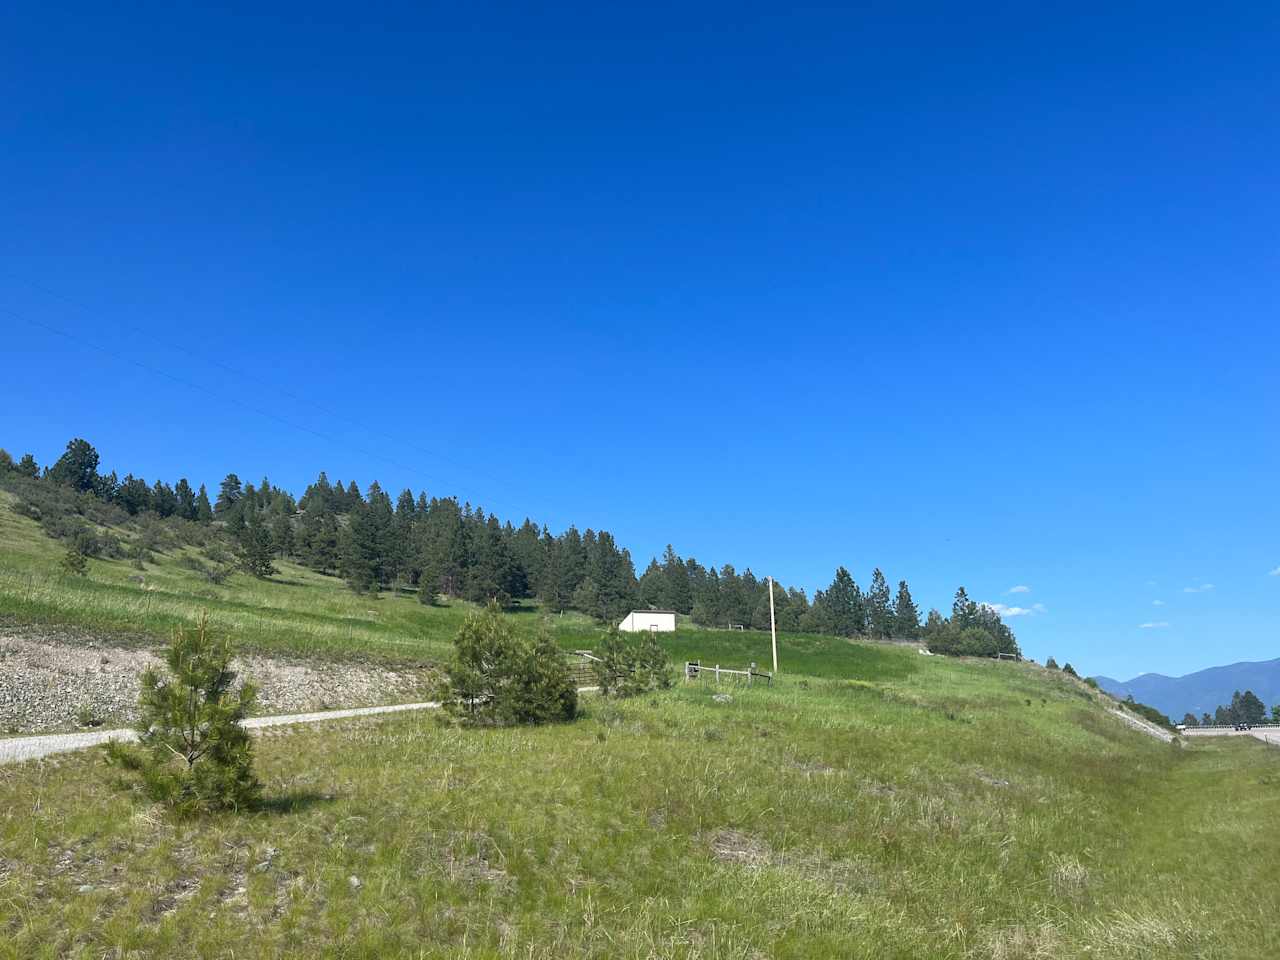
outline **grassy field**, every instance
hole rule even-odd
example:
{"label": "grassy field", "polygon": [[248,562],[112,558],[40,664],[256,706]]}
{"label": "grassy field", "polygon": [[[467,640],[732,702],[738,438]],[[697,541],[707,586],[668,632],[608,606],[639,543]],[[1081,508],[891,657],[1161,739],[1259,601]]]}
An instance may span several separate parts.
{"label": "grassy field", "polygon": [[712,687],[690,686],[623,704],[588,699],[586,717],[574,724],[536,729],[459,732],[421,714],[275,731],[258,746],[268,805],[250,816],[220,816],[200,827],[178,821],[119,789],[97,751],[0,771],[0,958],[67,957],[954,957],[1260,957],[1276,949],[1280,876],[1280,753],[1255,742],[1227,740],[1174,748],[1129,730],[1103,712],[1083,688],[1030,666],[922,658],[908,650],[862,647],[858,679],[791,678],[774,688],[731,689],[732,702],[715,702]]}
{"label": "grassy field", "polygon": [[[1259,957],[1280,947],[1280,752],[1241,738],[1169,746],[1127,729],[1085,685],[1034,665],[922,657],[913,649],[786,634],[781,640],[782,682],[748,689],[690,685],[628,703],[585,699],[585,716],[573,724],[535,729],[461,732],[424,713],[272,730],[257,743],[267,802],[251,814],[183,823],[122,788],[99,750],[0,769],[0,958],[495,957],[882,958]],[[125,561],[93,561],[86,579],[58,574],[60,547],[0,503],[0,618],[152,642],[206,608],[248,648],[300,656],[422,662],[442,658],[468,605],[426,608],[410,596],[357,597],[337,581],[285,563],[277,580],[210,584],[182,565],[180,552],[160,555],[140,573]],[[734,666],[770,662],[767,635],[684,629],[664,638],[670,657]],[[599,626],[571,614],[550,622],[565,647],[592,647]],[[540,614],[529,607],[511,615],[523,629],[536,629]]]}

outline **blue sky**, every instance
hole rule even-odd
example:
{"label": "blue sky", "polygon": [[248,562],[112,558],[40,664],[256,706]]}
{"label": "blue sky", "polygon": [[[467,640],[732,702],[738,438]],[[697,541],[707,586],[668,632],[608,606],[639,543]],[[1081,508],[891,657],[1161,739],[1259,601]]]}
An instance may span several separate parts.
{"label": "blue sky", "polygon": [[50,461],[71,436],[85,435],[120,472],[215,482],[229,470],[300,489],[317,473],[462,496],[515,519],[610,528],[643,564],[669,541],[705,563],[731,563],[814,589],[842,562],[865,584],[874,566],[909,580],[922,604],[945,606],[960,582],[978,599],[1024,609],[1010,619],[1026,651],[1118,677],[1278,656],[1277,365],[1280,9],[1273,4],[859,5],[858,9],[730,4],[336,7],[315,4],[206,11],[9,4],[0,15],[0,296],[6,403],[0,410],[0,445]]}

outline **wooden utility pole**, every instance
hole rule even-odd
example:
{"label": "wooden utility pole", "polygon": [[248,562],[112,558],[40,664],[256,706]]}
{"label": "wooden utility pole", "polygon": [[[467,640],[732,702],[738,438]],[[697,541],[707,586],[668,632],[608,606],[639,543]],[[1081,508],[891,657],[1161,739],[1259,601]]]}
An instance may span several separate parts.
{"label": "wooden utility pole", "polygon": [[775,675],[778,671],[778,664],[776,626],[774,608],[773,582],[771,575],[768,579],[768,585],[770,605],[770,613],[773,671]]}

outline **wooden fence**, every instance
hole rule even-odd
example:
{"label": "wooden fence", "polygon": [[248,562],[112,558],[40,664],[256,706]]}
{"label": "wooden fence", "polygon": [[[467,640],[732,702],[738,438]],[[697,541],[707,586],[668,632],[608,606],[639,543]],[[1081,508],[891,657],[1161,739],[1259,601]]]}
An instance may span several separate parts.
{"label": "wooden fence", "polygon": [[762,680],[768,685],[772,685],[773,673],[758,671],[756,663],[750,663],[745,671],[722,667],[718,663],[713,667],[703,666],[700,661],[690,661],[685,663],[684,682],[711,680],[718,684],[723,681],[750,684],[755,680]]}

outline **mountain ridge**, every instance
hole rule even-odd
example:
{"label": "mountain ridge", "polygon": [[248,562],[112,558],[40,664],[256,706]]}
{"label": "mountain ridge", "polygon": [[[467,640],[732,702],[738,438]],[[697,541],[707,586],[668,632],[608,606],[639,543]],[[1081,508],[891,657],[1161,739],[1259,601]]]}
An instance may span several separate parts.
{"label": "mountain ridge", "polygon": [[1243,661],[1208,668],[1178,677],[1171,677],[1157,673],[1144,673],[1124,682],[1103,675],[1093,678],[1103,690],[1121,698],[1131,696],[1138,701],[1156,707],[1177,722],[1188,711],[1198,717],[1207,712],[1212,714],[1219,705],[1229,705],[1233,692],[1251,690],[1269,707],[1280,702],[1280,658],[1263,661]]}

